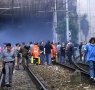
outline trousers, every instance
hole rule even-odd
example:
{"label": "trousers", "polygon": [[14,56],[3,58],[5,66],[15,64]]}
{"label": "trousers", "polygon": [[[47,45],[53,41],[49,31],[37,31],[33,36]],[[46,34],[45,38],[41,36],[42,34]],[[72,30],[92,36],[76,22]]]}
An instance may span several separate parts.
{"label": "trousers", "polygon": [[5,63],[5,84],[9,84],[12,83],[12,77],[13,73],[14,63],[12,61],[11,63],[9,62],[7,63]]}
{"label": "trousers", "polygon": [[89,62],[89,67],[90,77],[93,78],[95,77],[95,61],[89,61],[88,64]]}

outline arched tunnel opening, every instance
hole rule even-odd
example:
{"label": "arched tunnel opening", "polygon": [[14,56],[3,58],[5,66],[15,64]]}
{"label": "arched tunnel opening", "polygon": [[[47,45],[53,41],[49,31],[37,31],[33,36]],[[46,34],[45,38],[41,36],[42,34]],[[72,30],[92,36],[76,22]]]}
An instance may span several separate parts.
{"label": "arched tunnel opening", "polygon": [[[65,41],[65,39],[63,40],[63,36],[65,36],[65,31],[63,34],[63,30],[61,34],[56,31],[57,29],[58,24],[63,20],[65,21],[66,15],[65,8],[66,10],[65,0],[2,0],[4,1],[0,1],[0,41],[1,43],[8,42],[16,43],[17,42],[23,42],[38,41],[42,41],[40,40],[46,41],[48,40],[58,42],[58,41]],[[71,9],[72,3],[71,4],[71,0],[70,0],[69,4],[71,5],[69,8]],[[60,30],[59,32],[61,32]]]}
{"label": "arched tunnel opening", "polygon": [[27,16],[19,16],[12,18],[12,16],[6,16],[0,17],[0,41],[1,43],[8,42],[14,43],[19,42],[26,42],[35,41],[39,41],[44,40],[44,41],[48,40],[52,40],[53,36],[52,38],[53,34],[52,36],[52,17],[53,16],[47,17],[40,16],[42,17],[29,16],[25,15]]}
{"label": "arched tunnel opening", "polygon": [[16,43],[17,42],[23,42],[38,41],[45,40],[43,41],[49,40],[53,40],[53,33],[52,29],[53,17],[53,12],[48,12],[52,10],[52,7],[54,7],[54,1],[50,0],[47,1],[43,0],[42,1],[40,0],[10,0],[11,1],[7,0],[3,0],[5,1],[0,1],[0,41],[1,43],[8,42]]}

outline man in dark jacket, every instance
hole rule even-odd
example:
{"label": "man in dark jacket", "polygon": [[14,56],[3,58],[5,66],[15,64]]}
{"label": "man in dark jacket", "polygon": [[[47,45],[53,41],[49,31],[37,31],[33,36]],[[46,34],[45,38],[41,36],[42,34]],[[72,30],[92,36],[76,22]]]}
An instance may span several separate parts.
{"label": "man in dark jacket", "polygon": [[69,42],[66,47],[66,54],[68,58],[70,64],[72,64],[72,55],[74,59],[74,45],[70,42]]}
{"label": "man in dark jacket", "polygon": [[[20,51],[22,54],[22,64],[25,65],[25,63],[28,67],[29,62],[28,64],[28,57],[29,47],[26,46],[24,42],[22,46],[21,45]],[[26,60],[26,63],[25,62]],[[25,69],[25,68],[24,67],[24,69]]]}
{"label": "man in dark jacket", "polygon": [[47,63],[48,65],[51,64],[51,51],[52,47],[50,43],[50,41],[48,41],[45,46],[45,51]]}
{"label": "man in dark jacket", "polygon": [[41,64],[44,64],[45,57],[44,54],[44,42],[41,42],[39,47],[40,49],[40,56]]}
{"label": "man in dark jacket", "polygon": [[60,48],[61,59],[59,63],[65,63],[65,44],[63,42]]}

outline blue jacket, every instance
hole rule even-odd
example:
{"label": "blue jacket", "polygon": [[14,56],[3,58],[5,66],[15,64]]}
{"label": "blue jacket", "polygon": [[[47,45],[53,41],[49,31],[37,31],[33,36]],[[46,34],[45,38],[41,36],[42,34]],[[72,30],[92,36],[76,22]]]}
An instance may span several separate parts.
{"label": "blue jacket", "polygon": [[95,61],[95,44],[88,43],[87,45],[86,43],[86,48],[85,51],[86,55],[86,59],[87,63],[89,61]]}

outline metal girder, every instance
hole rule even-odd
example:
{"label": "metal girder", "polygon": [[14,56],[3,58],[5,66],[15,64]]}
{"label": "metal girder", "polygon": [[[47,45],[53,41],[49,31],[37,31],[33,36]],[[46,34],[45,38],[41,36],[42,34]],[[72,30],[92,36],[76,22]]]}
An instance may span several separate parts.
{"label": "metal girder", "polygon": [[[9,8],[0,8],[0,10],[6,10],[13,9],[11,7]],[[21,7],[12,7],[15,9],[19,9]]]}

